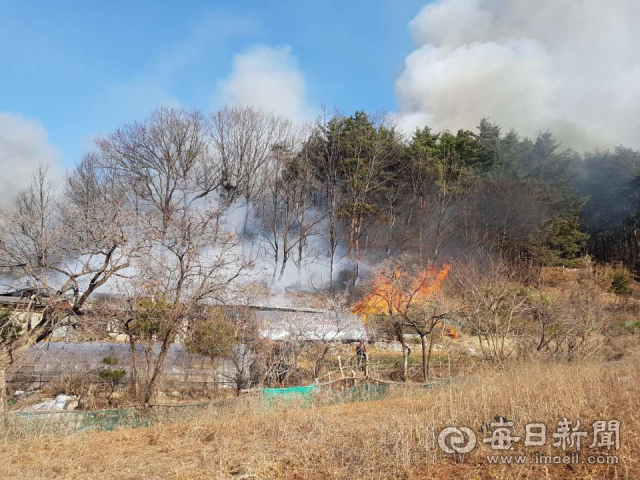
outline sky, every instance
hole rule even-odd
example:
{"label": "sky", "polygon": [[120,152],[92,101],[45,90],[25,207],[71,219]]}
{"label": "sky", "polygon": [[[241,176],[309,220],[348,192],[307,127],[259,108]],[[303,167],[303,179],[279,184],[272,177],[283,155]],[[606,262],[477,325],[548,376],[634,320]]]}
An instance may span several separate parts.
{"label": "sky", "polygon": [[[135,1],[22,2],[1,0],[0,6],[0,110],[40,123],[50,143],[57,148],[63,165],[72,165],[91,144],[94,135],[111,131],[123,123],[142,118],[159,105],[170,104],[211,110],[242,93],[233,90],[250,91],[251,72],[261,69],[273,70],[272,80],[284,79],[283,91],[293,91],[300,98],[284,101],[291,104],[282,113],[296,116],[313,111],[324,105],[350,112],[356,109],[393,110],[396,106],[393,83],[401,68],[404,56],[412,50],[412,39],[406,24],[420,11],[423,1],[272,1],[213,2]],[[278,95],[271,89],[265,97]]]}
{"label": "sky", "polygon": [[640,3],[636,0],[440,0],[206,1],[37,1],[0,0],[0,172],[0,206],[29,182],[29,173],[40,163],[48,163],[54,177],[74,165],[91,146],[96,135],[109,133],[124,123],[141,119],[160,105],[173,105],[210,111],[227,104],[260,107],[300,122],[314,117],[323,106],[349,114],[358,109],[388,112],[404,133],[425,125],[441,129],[474,128],[483,117],[531,137],[549,128],[567,146],[581,149],[608,148],[622,143],[640,149]]}

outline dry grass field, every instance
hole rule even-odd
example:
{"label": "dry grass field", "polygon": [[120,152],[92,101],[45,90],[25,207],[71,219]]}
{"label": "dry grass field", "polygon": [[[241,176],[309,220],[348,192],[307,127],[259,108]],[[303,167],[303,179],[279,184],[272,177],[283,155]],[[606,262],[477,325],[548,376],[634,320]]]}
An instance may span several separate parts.
{"label": "dry grass field", "polygon": [[[354,478],[383,479],[454,478],[459,479],[594,478],[629,479],[640,478],[640,371],[633,357],[618,362],[588,363],[536,363],[489,370],[463,381],[426,390],[416,390],[385,400],[300,409],[265,412],[254,399],[242,399],[231,413],[204,412],[184,422],[110,432],[90,432],[61,437],[37,436],[17,439],[6,435],[0,445],[0,479],[209,479],[214,478],[349,479]],[[490,454],[528,454],[532,459],[536,452],[552,455],[562,454],[561,450],[552,446],[552,435],[563,416],[572,421],[580,419],[583,429],[590,434],[583,442],[582,455],[607,454],[606,450],[589,449],[592,421],[617,419],[622,422],[619,451],[607,452],[618,456],[618,465],[538,465],[527,462],[523,465],[489,465],[485,457]],[[548,426],[546,446],[524,448],[521,441],[509,452],[492,451],[482,440],[481,425],[499,415],[514,422],[513,435],[524,435],[524,424],[543,421]],[[479,444],[469,455],[453,457],[437,449],[436,436],[447,425],[472,427],[476,432]]]}

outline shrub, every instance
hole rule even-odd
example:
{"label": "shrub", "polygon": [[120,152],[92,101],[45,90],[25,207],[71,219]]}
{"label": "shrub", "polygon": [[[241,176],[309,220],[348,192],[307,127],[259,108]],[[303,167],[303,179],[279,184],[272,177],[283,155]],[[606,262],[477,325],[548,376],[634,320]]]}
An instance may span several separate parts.
{"label": "shrub", "polygon": [[95,381],[95,377],[92,378],[91,374],[76,372],[68,372],[70,373],[65,373],[56,378],[49,383],[43,393],[55,396],[61,394],[77,396],[81,397],[87,395],[90,391],[94,389]]}
{"label": "shrub", "polygon": [[103,357],[102,362],[103,364],[113,366],[118,365],[119,361],[118,358],[113,355],[113,353],[109,353],[111,354],[107,357]]}
{"label": "shrub", "polygon": [[613,278],[611,284],[611,291],[616,294],[621,295],[628,295],[632,293],[631,286],[633,280],[631,276],[627,270],[623,267],[617,267],[613,274]]}
{"label": "shrub", "polygon": [[98,372],[98,376],[105,381],[109,383],[114,386],[118,384],[122,380],[126,374],[126,370],[122,369],[116,369],[112,370],[102,370]]}

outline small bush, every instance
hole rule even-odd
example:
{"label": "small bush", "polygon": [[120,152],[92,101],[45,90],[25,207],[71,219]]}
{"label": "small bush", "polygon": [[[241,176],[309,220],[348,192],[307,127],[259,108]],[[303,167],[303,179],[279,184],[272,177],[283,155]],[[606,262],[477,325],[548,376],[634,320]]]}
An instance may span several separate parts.
{"label": "small bush", "polygon": [[613,278],[611,284],[611,291],[616,294],[621,295],[628,295],[632,293],[631,285],[633,280],[631,276],[627,270],[622,267],[618,267],[613,274]]}
{"label": "small bush", "polygon": [[110,355],[102,359],[102,363],[106,365],[114,366],[119,364],[119,359],[112,354],[114,353],[110,353]]}
{"label": "small bush", "polygon": [[102,370],[98,372],[98,376],[105,381],[113,385],[114,386],[118,384],[122,380],[126,374],[126,370],[122,369],[116,369],[112,370]]}
{"label": "small bush", "polygon": [[94,390],[95,378],[92,378],[90,374],[83,373],[70,372],[61,375],[50,382],[42,393],[54,396],[61,394],[77,396],[85,396],[89,391]]}

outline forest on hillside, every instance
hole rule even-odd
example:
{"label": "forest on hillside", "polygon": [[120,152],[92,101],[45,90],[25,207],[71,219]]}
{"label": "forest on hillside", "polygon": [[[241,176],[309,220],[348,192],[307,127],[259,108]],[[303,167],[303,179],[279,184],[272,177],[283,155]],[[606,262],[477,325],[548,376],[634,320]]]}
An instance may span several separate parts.
{"label": "forest on hillside", "polygon": [[[130,268],[143,249],[143,239],[176,236],[163,249],[185,241],[183,229],[188,228],[193,242],[196,223],[201,235],[196,244],[230,254],[217,267],[235,265],[238,275],[251,264],[260,266],[272,281],[317,288],[353,288],[361,276],[361,265],[369,269],[383,259],[412,252],[427,262],[441,262],[471,250],[483,250],[517,261],[546,266],[569,266],[586,253],[599,262],[621,263],[636,273],[640,268],[638,226],[640,207],[640,152],[621,146],[608,150],[581,153],[563,147],[548,130],[531,139],[483,119],[475,131],[437,132],[425,126],[408,136],[400,133],[386,117],[360,111],[350,116],[325,113],[316,122],[302,126],[264,112],[248,108],[224,108],[209,115],[194,111],[163,107],[141,121],[125,125],[111,134],[100,138],[61,184],[52,184],[44,168],[37,173],[32,184],[2,216],[4,236],[0,241],[3,273],[14,279],[35,278],[42,285],[38,271],[76,279],[69,283],[77,291],[84,289],[64,259],[90,256],[84,276],[105,260],[101,275],[112,269],[116,257]],[[303,279],[304,273],[319,268],[327,271],[319,283]],[[62,232],[77,238],[72,243]]]}
{"label": "forest on hillside", "polygon": [[[235,360],[237,352],[285,351],[297,358],[302,341],[290,351],[278,346],[265,350],[258,328],[245,314],[228,317],[219,306],[254,307],[255,287],[294,287],[323,294],[326,310],[339,319],[344,313],[391,319],[392,335],[402,345],[404,381],[409,378],[409,347],[404,330],[410,328],[420,336],[424,382],[429,378],[427,340],[446,316],[489,345],[497,338],[487,358],[505,360],[504,339],[512,334],[512,318],[523,320],[516,333],[542,334],[535,351],[565,352],[569,358],[597,332],[607,331],[603,319],[608,304],[595,302],[585,285],[554,300],[536,289],[543,267],[588,265],[593,261],[617,265],[603,288],[618,294],[632,293],[629,271],[639,271],[637,233],[640,153],[626,148],[583,153],[563,148],[550,131],[531,139],[482,119],[476,131],[436,132],[425,126],[407,137],[395,128],[389,118],[360,111],[350,116],[327,114],[304,126],[253,108],[224,108],[208,115],[196,110],[160,108],[147,117],[101,137],[61,183],[54,183],[44,166],[36,172],[31,183],[0,216],[0,269],[5,286],[17,290],[26,311],[39,308],[39,321],[27,324],[6,309],[0,319],[0,344],[6,350],[5,364],[21,357],[32,344],[49,339],[57,328],[98,329],[116,323],[134,349],[137,343],[160,349],[144,389],[145,404],[155,395],[169,347],[181,337],[192,350],[216,358],[223,348]],[[453,304],[440,305],[440,286],[452,269]],[[318,372],[329,348],[324,341],[316,364]],[[98,306],[99,293],[108,293],[108,306]],[[241,391],[247,380],[243,372],[236,387]]]}
{"label": "forest on hillside", "polygon": [[[331,268],[342,254],[351,260],[352,272],[341,272],[349,278],[342,286],[356,286],[359,262],[371,264],[407,251],[433,262],[457,256],[471,248],[488,250],[509,258],[549,266],[572,266],[577,258],[588,254],[598,261],[623,264],[637,272],[639,267],[637,229],[640,181],[640,153],[621,146],[612,150],[581,153],[563,147],[548,130],[531,139],[482,119],[476,131],[436,132],[425,126],[409,136],[402,135],[385,119],[360,111],[351,116],[332,115],[292,137],[274,142],[268,159],[251,158],[245,168],[238,154],[223,188],[250,203],[260,229],[242,229],[266,239],[266,254],[273,259],[273,278],[282,277],[287,262],[294,262],[299,272],[311,259],[326,256]],[[251,113],[235,110],[218,117],[218,149],[224,152],[223,123]],[[319,251],[309,239],[315,235],[327,240]],[[241,135],[233,141],[242,143]]]}

